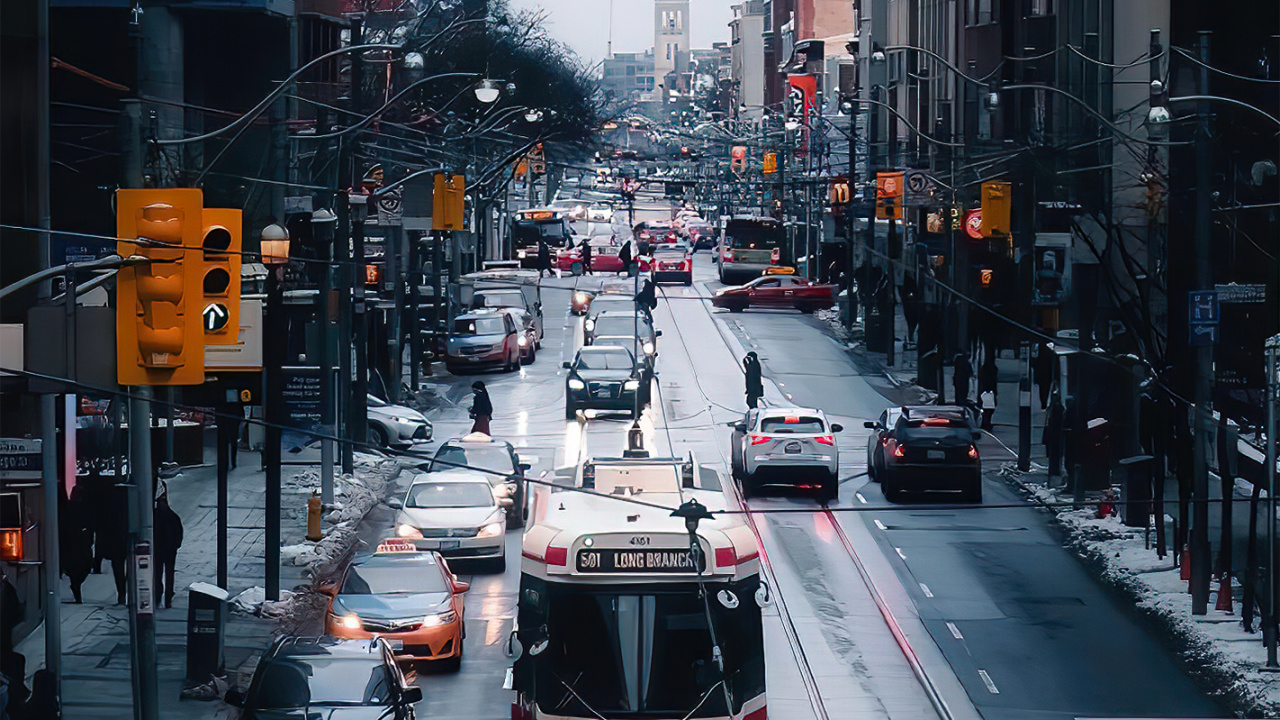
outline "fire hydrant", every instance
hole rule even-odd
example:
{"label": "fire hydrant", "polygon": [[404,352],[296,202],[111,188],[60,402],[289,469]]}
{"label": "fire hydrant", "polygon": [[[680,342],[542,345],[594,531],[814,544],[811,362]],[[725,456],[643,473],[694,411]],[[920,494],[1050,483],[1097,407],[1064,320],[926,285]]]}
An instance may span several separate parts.
{"label": "fire hydrant", "polygon": [[321,526],[323,505],[318,494],[314,493],[307,501],[307,528],[306,539],[310,541],[318,541],[323,538],[323,534]]}

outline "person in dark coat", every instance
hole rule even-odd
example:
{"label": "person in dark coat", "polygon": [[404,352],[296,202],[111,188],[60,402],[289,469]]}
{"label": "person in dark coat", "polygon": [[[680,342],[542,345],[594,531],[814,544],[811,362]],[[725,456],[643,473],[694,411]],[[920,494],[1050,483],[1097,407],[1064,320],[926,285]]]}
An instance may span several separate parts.
{"label": "person in dark coat", "polygon": [[538,247],[538,259],[537,261],[539,272],[540,279],[544,273],[552,275],[552,263],[550,249],[545,240],[539,240]]}
{"label": "person in dark coat", "polygon": [[590,243],[585,240],[581,244],[581,258],[583,266],[583,274],[593,274],[591,266],[592,256],[592,249]]}
{"label": "person in dark coat", "polygon": [[78,604],[82,603],[82,585],[92,569],[94,559],[93,544],[93,531],[90,526],[92,516],[94,509],[86,500],[87,489],[82,483],[77,483],[66,505],[66,510],[61,528],[60,549],[61,570],[69,579],[74,602]]}
{"label": "person in dark coat", "polygon": [[965,353],[957,353],[953,361],[954,368],[953,377],[953,388],[956,405],[964,406],[969,403],[969,392],[973,373],[973,369],[968,357]]}
{"label": "person in dark coat", "polygon": [[1045,447],[1048,461],[1048,475],[1051,485],[1062,475],[1063,425],[1065,409],[1058,392],[1055,388],[1051,395],[1047,411],[1046,425],[1043,432],[1042,441]]}
{"label": "person in dark coat", "polygon": [[747,399],[748,409],[756,409],[760,400],[764,394],[762,375],[762,367],[755,351],[751,351],[743,358],[743,366],[745,377],[745,388]]}
{"label": "person in dark coat", "polygon": [[23,709],[22,717],[26,720],[59,720],[62,716],[56,685],[56,678],[50,670],[42,669],[35,672],[32,681],[32,688],[31,693]]}
{"label": "person in dark coat", "polygon": [[101,504],[91,505],[99,521],[97,531],[95,549],[102,558],[110,561],[117,591],[117,605],[125,605],[125,569],[128,558],[127,523],[128,513],[124,488],[108,485]]}
{"label": "person in dark coat", "polygon": [[994,356],[987,359],[980,368],[978,376],[978,395],[990,391],[998,401],[998,371]]}
{"label": "person in dark coat", "polygon": [[165,608],[170,608],[175,590],[175,574],[176,556],[183,539],[183,526],[180,518],[168,503],[167,485],[162,484],[160,493],[155,502],[153,533],[157,565],[156,580],[157,605],[162,594]]}
{"label": "person in dark coat", "polygon": [[470,414],[474,421],[471,431],[490,435],[490,424],[493,413],[493,407],[485,384],[480,381],[475,381],[472,386],[474,397]]}
{"label": "person in dark coat", "polygon": [[7,575],[0,574],[0,653],[8,653],[14,648],[13,633],[15,628],[23,619],[23,613],[19,596],[16,589]]}
{"label": "person in dark coat", "polygon": [[646,278],[639,293],[635,297],[635,301],[638,307],[651,316],[652,312],[657,307],[656,286],[651,278]]}
{"label": "person in dark coat", "polygon": [[1041,344],[1032,367],[1033,381],[1037,383],[1042,410],[1047,409],[1050,396],[1055,380],[1056,362],[1056,355],[1048,344]]}
{"label": "person in dark coat", "polygon": [[620,273],[626,276],[630,275],[632,260],[632,256],[630,246],[630,242],[625,242],[619,252],[618,257],[621,264]]}

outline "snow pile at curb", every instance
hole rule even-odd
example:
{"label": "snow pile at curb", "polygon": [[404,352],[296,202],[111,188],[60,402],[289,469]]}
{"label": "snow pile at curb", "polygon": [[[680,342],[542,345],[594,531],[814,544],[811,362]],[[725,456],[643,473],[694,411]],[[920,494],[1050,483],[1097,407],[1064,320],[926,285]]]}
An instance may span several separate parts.
{"label": "snow pile at curb", "polygon": [[261,586],[254,586],[245,590],[230,600],[232,610],[248,615],[267,618],[278,618],[287,616],[291,613],[293,600],[297,594],[286,590],[281,590],[281,599],[277,601],[266,601],[265,596],[265,589]]}
{"label": "snow pile at curb", "polygon": [[[1070,544],[1099,568],[1104,579],[1133,595],[1139,608],[1156,616],[1178,639],[1184,656],[1198,672],[1210,678],[1221,693],[1250,717],[1280,717],[1280,674],[1259,672],[1267,659],[1260,629],[1248,634],[1243,628],[1237,601],[1234,614],[1212,609],[1219,591],[1215,582],[1207,616],[1192,616],[1188,581],[1182,580],[1170,557],[1160,561],[1153,546],[1148,550],[1145,529],[1126,527],[1117,517],[1109,516],[1100,519],[1095,516],[1095,505],[1091,503],[1082,509],[1055,508],[1056,519],[1068,534]],[[1047,504],[1070,503],[1072,498],[1018,473],[1008,466],[1000,473],[1012,478],[1036,500]]]}

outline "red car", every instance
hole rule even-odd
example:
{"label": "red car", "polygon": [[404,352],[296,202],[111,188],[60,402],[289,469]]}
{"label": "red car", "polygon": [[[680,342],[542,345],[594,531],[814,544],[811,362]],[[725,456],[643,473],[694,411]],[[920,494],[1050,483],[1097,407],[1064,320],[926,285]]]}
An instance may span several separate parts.
{"label": "red car", "polygon": [[692,285],[693,278],[692,267],[692,256],[679,244],[669,246],[660,246],[654,250],[652,263],[642,263],[642,270],[648,271],[652,265],[652,278],[655,283],[672,282],[678,282],[688,286]]}
{"label": "red car", "polygon": [[675,244],[679,239],[679,234],[676,228],[665,222],[648,222],[642,224],[636,236],[639,242],[643,244],[659,245],[664,244]]}
{"label": "red car", "polygon": [[782,309],[795,309],[805,314],[834,306],[837,292],[835,285],[813,283],[803,278],[786,275],[770,275],[757,278],[741,286],[719,290],[711,301],[714,306],[736,312],[751,308]]}
{"label": "red car", "polygon": [[[592,243],[591,271],[598,273],[617,273],[622,271],[622,264],[618,256],[621,247],[614,245],[603,245]],[[571,250],[562,250],[557,254],[556,267],[560,270],[576,276],[585,273],[579,246]]]}

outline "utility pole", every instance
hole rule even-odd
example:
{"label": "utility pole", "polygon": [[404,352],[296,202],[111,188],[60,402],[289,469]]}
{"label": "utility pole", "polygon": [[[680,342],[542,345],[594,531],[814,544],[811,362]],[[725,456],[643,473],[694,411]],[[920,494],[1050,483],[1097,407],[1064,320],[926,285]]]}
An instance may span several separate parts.
{"label": "utility pole", "polygon": [[[353,358],[353,349],[345,342],[340,345],[338,395],[341,400],[338,406],[341,410],[335,419],[339,436],[343,439],[340,448],[343,474],[354,473],[354,449],[350,441],[349,421],[352,390]],[[351,337],[352,317],[352,289],[358,273],[352,262],[342,262],[336,269],[340,313],[338,320],[338,337],[345,341]],[[342,190],[337,197],[337,208],[340,232],[336,232],[331,257],[346,259],[350,257],[352,214],[349,192]],[[340,164],[349,179],[349,161]]]}
{"label": "utility pole", "polygon": [[420,288],[422,281],[422,267],[421,252],[422,236],[418,230],[409,238],[408,255],[408,265],[409,301],[410,309],[409,322],[410,370],[411,392],[415,393],[419,390],[420,370],[422,355],[421,330],[421,297]]}
{"label": "utility pole", "polygon": [[1275,532],[1277,517],[1276,492],[1277,434],[1277,404],[1280,400],[1280,335],[1274,335],[1265,342],[1266,372],[1266,460],[1267,502],[1266,520],[1267,564],[1267,610],[1264,614],[1263,633],[1267,654],[1266,667],[1273,669],[1280,667],[1277,657],[1277,614],[1280,610],[1277,594],[1277,553]]}
{"label": "utility pole", "polygon": [[[1211,400],[1211,374],[1214,370],[1212,345],[1198,345],[1194,351],[1193,468],[1193,520],[1191,558],[1192,615],[1206,615],[1210,589],[1210,568],[1211,558],[1208,521],[1208,477],[1206,444],[1209,431],[1209,404]],[[1208,100],[1199,100],[1197,104],[1195,240],[1196,290],[1212,289],[1211,253],[1210,248],[1212,221],[1211,194],[1212,190],[1210,122]],[[1199,31],[1200,95],[1208,95],[1209,31]]]}
{"label": "utility pole", "polygon": [[333,286],[334,226],[338,218],[326,208],[331,196],[325,197],[321,197],[321,207],[312,213],[312,230],[323,261],[318,313],[320,320],[320,379],[321,399],[320,420],[321,430],[325,437],[321,439],[321,502],[323,506],[331,506],[334,501],[334,442],[328,438],[336,436],[335,414],[337,395],[334,385],[334,351],[335,341],[333,324],[336,311],[336,294]]}
{"label": "utility pole", "polygon": [[[367,339],[365,326],[364,279],[361,274],[364,266],[363,208],[365,196],[360,195],[363,174],[360,170],[359,134],[344,144],[344,149],[349,147],[348,162],[342,171],[347,172],[351,190],[347,208],[351,242],[342,256],[348,260],[346,277],[351,295],[347,310],[348,324],[342,331],[341,338],[352,338],[354,357],[345,357],[347,372],[344,376],[343,396],[347,402],[346,425],[344,434],[343,469],[345,473],[354,472],[354,442],[363,442],[366,436],[367,358]],[[363,116],[363,83],[364,73],[362,52],[351,55],[350,79],[351,83],[351,110],[357,116]],[[351,31],[352,43],[358,45],[363,43],[363,17],[352,19]],[[344,356],[350,356],[353,352],[344,350]]]}
{"label": "utility pole", "polygon": [[386,258],[389,280],[393,285],[393,313],[387,328],[386,337],[390,376],[387,380],[388,401],[399,404],[401,382],[403,373],[402,364],[403,348],[401,342],[403,325],[402,320],[405,309],[405,297],[403,275],[401,268],[409,252],[405,242],[406,233],[402,225],[396,224],[388,228],[386,239]]}

